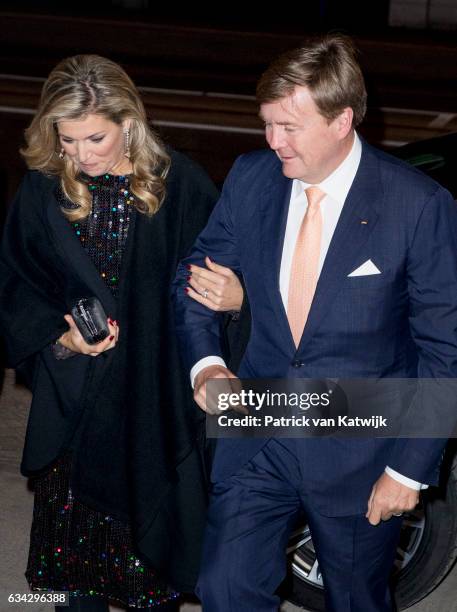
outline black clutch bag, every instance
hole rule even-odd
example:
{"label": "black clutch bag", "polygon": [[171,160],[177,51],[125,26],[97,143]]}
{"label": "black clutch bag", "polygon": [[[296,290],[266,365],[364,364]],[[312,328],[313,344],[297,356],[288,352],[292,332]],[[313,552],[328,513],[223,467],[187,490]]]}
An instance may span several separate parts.
{"label": "black clutch bag", "polygon": [[77,327],[82,335],[86,343],[91,344],[97,344],[106,338],[110,333],[107,321],[107,316],[100,301],[96,297],[80,299],[71,310],[71,314]]}

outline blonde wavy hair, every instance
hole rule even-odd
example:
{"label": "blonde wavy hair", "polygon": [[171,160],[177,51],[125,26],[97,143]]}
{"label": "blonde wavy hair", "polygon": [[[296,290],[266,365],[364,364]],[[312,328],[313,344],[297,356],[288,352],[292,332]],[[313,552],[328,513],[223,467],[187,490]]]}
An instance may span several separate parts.
{"label": "blonde wavy hair", "polygon": [[84,119],[88,114],[97,114],[119,125],[125,120],[130,120],[130,160],[134,172],[129,187],[135,197],[134,202],[137,210],[151,216],[157,212],[165,196],[165,179],[171,162],[160,139],[149,127],[145,110],[138,91],[131,79],[119,65],[109,59],[95,55],[76,55],[60,62],[51,72],[43,87],[37,112],[25,133],[27,146],[20,151],[29,168],[38,170],[47,175],[59,176],[63,193],[77,208],[65,208],[64,213],[72,221],[85,218],[91,211],[92,199],[85,183],[77,180],[79,169],[66,155],[62,160],[59,156],[61,148],[57,131],[57,123],[62,120],[69,121]]}

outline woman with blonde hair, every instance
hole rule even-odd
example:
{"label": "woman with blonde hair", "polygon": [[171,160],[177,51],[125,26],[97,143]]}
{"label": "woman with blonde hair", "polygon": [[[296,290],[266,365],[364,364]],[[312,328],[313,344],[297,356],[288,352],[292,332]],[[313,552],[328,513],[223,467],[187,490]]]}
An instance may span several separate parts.
{"label": "woman with blonde hair", "polygon": [[[70,591],[70,609],[107,611],[110,599],[132,608],[174,609],[178,591],[192,591],[197,572],[206,500],[205,451],[201,417],[194,406],[186,375],[179,360],[168,290],[178,261],[185,256],[205,222],[219,194],[204,172],[186,157],[165,148],[149,126],[139,92],[122,68],[108,59],[92,55],[80,55],[65,59],[52,71],[43,88],[38,110],[26,134],[27,145],[21,152],[29,168],[9,212],[0,255],[0,324],[12,367],[28,364],[33,370],[33,396],[21,469],[24,475],[35,477],[35,501],[27,577],[32,590]],[[207,283],[214,291],[199,288],[207,307],[228,310],[239,309],[242,293],[235,275],[214,265]],[[86,298],[84,316],[92,321],[88,333],[76,314]]]}

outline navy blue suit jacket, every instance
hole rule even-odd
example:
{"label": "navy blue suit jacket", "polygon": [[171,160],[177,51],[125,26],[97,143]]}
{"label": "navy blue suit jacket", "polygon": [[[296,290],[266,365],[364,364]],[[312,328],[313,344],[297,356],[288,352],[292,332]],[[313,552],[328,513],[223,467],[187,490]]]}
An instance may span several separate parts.
{"label": "navy blue suit jacket", "polygon": [[[186,263],[203,264],[205,255],[243,275],[252,313],[251,336],[237,375],[243,378],[316,378],[323,377],[362,378],[396,377],[457,378],[457,206],[447,191],[417,170],[363,142],[361,161],[330,244],[298,350],[294,344],[279,290],[279,273],[292,181],[283,175],[280,161],[272,151],[258,151],[239,157],[226,180],[220,200],[191,253],[178,270],[175,292],[178,331],[189,368],[206,355],[221,355],[218,315],[187,297],[183,289],[187,275]],[[308,489],[321,513],[334,516],[365,512],[371,487],[387,465],[418,482],[435,484],[445,441],[429,439],[313,439],[300,439],[298,446]],[[262,448],[265,439],[219,439],[217,446],[212,476],[215,482],[232,474]],[[350,273],[371,258],[382,274],[350,277]]]}

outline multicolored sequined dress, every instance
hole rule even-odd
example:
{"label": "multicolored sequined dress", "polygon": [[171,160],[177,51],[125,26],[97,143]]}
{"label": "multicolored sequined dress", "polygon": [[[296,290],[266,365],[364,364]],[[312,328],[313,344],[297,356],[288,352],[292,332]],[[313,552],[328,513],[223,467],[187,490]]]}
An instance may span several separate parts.
{"label": "multicolored sequined dress", "polygon": [[[70,487],[71,453],[57,461],[50,473],[35,480],[35,499],[29,556],[26,576],[32,590],[57,591],[69,591],[72,596],[103,596],[132,608],[156,608],[177,598],[178,594],[170,590],[145,563],[135,556],[130,527],[118,520],[87,507],[74,498]],[[83,175],[80,179],[86,182],[92,195],[92,211],[86,219],[72,223],[75,232],[108,287],[117,297],[120,280],[122,257],[125,248],[130,222],[136,211],[133,205],[133,197],[129,190],[129,176],[105,175],[93,178]],[[62,204],[68,206],[68,202],[61,196]]]}

